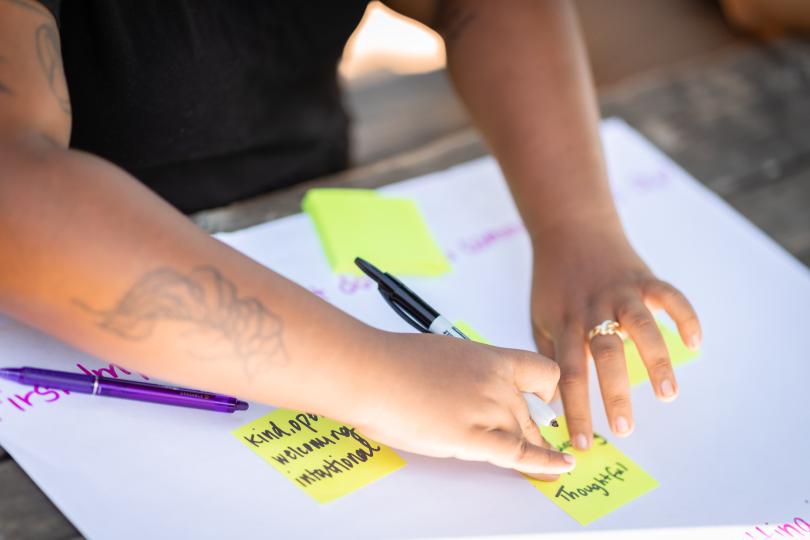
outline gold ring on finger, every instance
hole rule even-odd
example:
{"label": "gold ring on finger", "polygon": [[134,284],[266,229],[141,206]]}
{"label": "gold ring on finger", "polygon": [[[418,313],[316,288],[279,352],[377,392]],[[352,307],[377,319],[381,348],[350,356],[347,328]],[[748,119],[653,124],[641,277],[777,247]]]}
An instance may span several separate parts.
{"label": "gold ring on finger", "polygon": [[588,333],[588,340],[589,342],[598,335],[608,336],[609,335],[615,335],[624,341],[624,332],[621,326],[617,321],[608,319],[593,327]]}

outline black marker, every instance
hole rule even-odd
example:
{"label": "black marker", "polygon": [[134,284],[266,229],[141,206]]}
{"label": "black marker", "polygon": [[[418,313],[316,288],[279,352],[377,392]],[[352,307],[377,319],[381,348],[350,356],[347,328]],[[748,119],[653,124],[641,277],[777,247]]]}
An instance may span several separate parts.
{"label": "black marker", "polygon": [[379,292],[396,313],[417,330],[424,333],[442,334],[463,339],[469,339],[468,337],[400,281],[387,272],[383,272],[370,263],[357,256],[355,263],[364,273],[377,283]]}

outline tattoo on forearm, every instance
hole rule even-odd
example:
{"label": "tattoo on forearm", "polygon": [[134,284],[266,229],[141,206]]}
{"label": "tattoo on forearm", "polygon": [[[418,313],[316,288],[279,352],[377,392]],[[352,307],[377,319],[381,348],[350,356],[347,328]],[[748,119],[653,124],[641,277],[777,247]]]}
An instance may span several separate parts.
{"label": "tattoo on forearm", "polygon": [[65,79],[61,56],[60,42],[57,30],[52,24],[47,23],[39,26],[36,31],[35,36],[37,57],[41,68],[47,79],[50,90],[56,99],[61,109],[67,114],[71,114],[71,107]]}
{"label": "tattoo on forearm", "polygon": [[137,341],[144,340],[153,335],[157,327],[171,322],[187,327],[188,351],[194,358],[207,359],[237,358],[241,363],[247,375],[252,376],[272,365],[284,364],[287,360],[283,339],[283,327],[281,319],[266,308],[261,301],[253,297],[240,297],[235,284],[224,277],[215,267],[199,265],[186,274],[164,266],[149,272],[132,286],[110,309],[95,309],[74,298],[73,303],[94,316],[97,325],[104,330],[129,340]]}
{"label": "tattoo on forearm", "polygon": [[[0,82],[0,93],[3,93],[9,95],[14,95],[14,93],[1,79]],[[1,65],[5,63],[5,58],[1,56],[0,57],[0,65]]]}
{"label": "tattoo on forearm", "polygon": [[441,1],[439,5],[439,30],[445,42],[446,47],[449,47],[460,39],[470,25],[475,20],[476,15],[471,7],[460,2],[453,2]]}
{"label": "tattoo on forearm", "polygon": [[39,3],[35,1],[31,0],[3,0],[8,3],[13,4],[24,9],[46,16],[50,16],[50,12],[43,6]]}

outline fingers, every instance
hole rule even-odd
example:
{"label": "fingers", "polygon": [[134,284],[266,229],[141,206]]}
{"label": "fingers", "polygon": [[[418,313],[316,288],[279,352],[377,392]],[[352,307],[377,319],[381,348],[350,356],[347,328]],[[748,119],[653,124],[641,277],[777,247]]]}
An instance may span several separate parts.
{"label": "fingers", "polygon": [[[550,449],[550,445],[542,436],[538,427],[531,417],[530,412],[523,394],[517,394],[514,399],[511,408],[519,425],[523,436],[532,444],[546,449]],[[526,473],[530,476],[536,479],[546,481],[553,481],[558,478],[558,474],[532,473]]]}
{"label": "fingers", "polygon": [[685,345],[694,350],[698,349],[702,341],[702,332],[699,320],[694,309],[686,297],[676,288],[665,282],[655,280],[645,286],[645,297],[653,301],[655,306],[664,309],[676,324],[682,340]]}
{"label": "fingers", "polygon": [[581,328],[569,328],[564,331],[557,347],[557,358],[560,368],[560,376],[559,389],[562,399],[569,432],[573,446],[580,450],[587,450],[592,444],[592,428],[589,401],[588,380],[588,366]]}
{"label": "fingers", "polygon": [[[556,358],[556,352],[553,337],[548,331],[533,322],[533,336],[538,353],[552,360]],[[547,402],[559,399],[559,387],[556,387],[552,398],[547,400]]]}
{"label": "fingers", "polygon": [[635,296],[626,300],[622,306],[617,310],[619,322],[635,343],[648,372],[651,383],[658,398],[664,401],[674,400],[677,395],[677,384],[667,348],[653,316],[639,298]]}
{"label": "fingers", "polygon": [[[630,399],[630,390],[622,339],[616,335],[597,335],[590,342],[590,349],[595,363],[599,381],[600,389],[611,429],[616,435],[625,436],[631,433],[633,426],[632,409]],[[608,311],[602,311],[593,319],[592,327],[605,320],[613,319],[613,315]]]}
{"label": "fingers", "polygon": [[538,352],[545,357],[553,359],[555,356],[555,349],[552,335],[546,330],[537,324],[533,322],[533,336]]}
{"label": "fingers", "polygon": [[536,394],[542,399],[547,402],[552,399],[560,377],[559,366],[553,361],[540,355],[525,351],[509,350],[512,361],[515,384],[519,390]]}
{"label": "fingers", "polygon": [[560,474],[569,471],[574,468],[575,462],[574,456],[545,448],[540,445],[532,444],[523,434],[502,430],[481,432],[480,444],[485,453],[486,460],[495,465],[516,470],[530,475],[545,474]]}

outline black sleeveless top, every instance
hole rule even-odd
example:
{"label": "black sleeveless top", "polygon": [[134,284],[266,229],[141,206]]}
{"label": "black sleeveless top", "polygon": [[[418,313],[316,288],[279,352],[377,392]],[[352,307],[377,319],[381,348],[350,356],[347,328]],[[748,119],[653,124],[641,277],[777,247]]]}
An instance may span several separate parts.
{"label": "black sleeveless top", "polygon": [[219,205],[345,168],[347,161],[347,119],[340,98],[336,69],[345,42],[361,18],[368,0],[42,0],[59,23],[63,58],[73,114],[72,147],[97,154],[121,166],[185,213]]}

